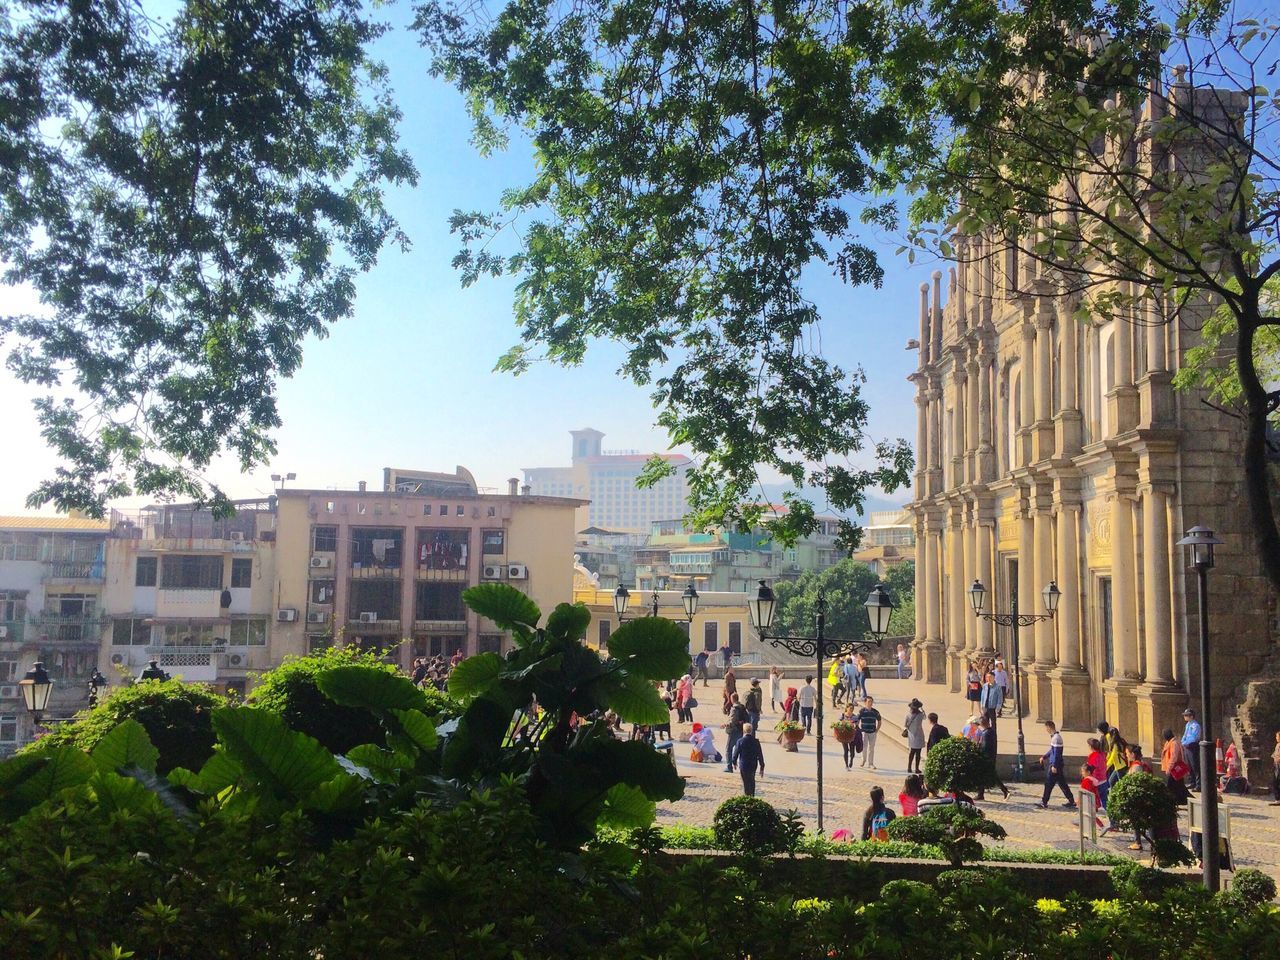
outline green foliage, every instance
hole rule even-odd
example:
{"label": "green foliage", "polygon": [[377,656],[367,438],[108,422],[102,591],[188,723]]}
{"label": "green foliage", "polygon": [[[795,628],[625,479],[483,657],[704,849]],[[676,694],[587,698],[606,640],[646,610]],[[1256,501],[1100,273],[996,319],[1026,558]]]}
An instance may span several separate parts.
{"label": "green foliage", "polygon": [[356,275],[372,266],[384,242],[406,242],[381,199],[386,185],[414,182],[415,170],[395,141],[399,111],[388,95],[385,69],[367,54],[383,31],[358,0],[272,0],[184,0],[158,8],[136,3],[79,4],[63,0],[12,0],[0,12],[0,73],[6,77],[4,150],[0,157],[0,243],[6,252],[5,282],[34,288],[41,310],[0,315],[0,335],[8,340],[10,369],[20,380],[51,392],[35,403],[43,434],[64,463],[31,494],[29,502],[102,513],[108,500],[129,494],[209,496],[220,510],[230,505],[201,475],[218,453],[227,450],[245,468],[268,461],[276,447],[269,434],[280,422],[275,398],[276,380],[297,372],[304,342],[353,312]]}
{"label": "green foliage", "polygon": [[1231,891],[1248,903],[1259,905],[1267,904],[1276,898],[1277,888],[1275,879],[1258,869],[1250,868],[1236,870],[1231,880]]}
{"label": "green foliage", "polygon": [[1134,770],[1121,778],[1112,788],[1108,795],[1107,812],[1112,823],[1121,828],[1133,828],[1149,836],[1176,817],[1176,803],[1165,782],[1156,775]]}
{"label": "green foliage", "polygon": [[1006,832],[1002,827],[985,818],[981,811],[956,804],[928,809],[917,816],[900,817],[890,822],[888,830],[891,839],[936,846],[953,866],[959,867],[965,860],[973,861],[984,859],[984,849],[976,837],[985,836],[1000,840],[1005,838]]}
{"label": "green foliage", "polygon": [[[808,635],[812,633],[816,615],[818,597],[823,594],[828,601],[826,631],[829,636],[851,639],[860,639],[868,635],[869,625],[863,604],[879,579],[867,564],[845,558],[835,565],[821,571],[805,571],[797,580],[777,582],[774,587],[778,603],[775,624],[779,632]],[[899,601],[899,594],[892,593],[895,603]]]}
{"label": "green foliage", "polygon": [[173,680],[165,681],[147,680],[125,687],[113,688],[95,708],[79,713],[73,721],[58,725],[46,735],[25,748],[23,752],[42,752],[65,744],[89,751],[125,721],[132,719],[142,726],[158,753],[155,768],[162,775],[177,767],[200,768],[211,756],[215,739],[212,727],[212,711],[226,703],[226,699],[202,685]]}
{"label": "green foliage", "polygon": [[795,821],[789,823],[767,802],[757,797],[730,797],[719,805],[713,817],[713,832],[717,848],[760,856],[781,852],[793,851],[802,831]]}
{"label": "green foliage", "polygon": [[1186,885],[1178,876],[1132,860],[1128,860],[1115,866],[1110,872],[1112,884],[1119,896],[1135,899],[1148,898],[1155,899]]}
{"label": "green foliage", "polygon": [[[314,738],[334,753],[343,753],[361,743],[383,743],[384,733],[376,715],[366,708],[369,696],[359,703],[345,704],[320,689],[319,677],[326,672],[343,667],[364,667],[359,674],[369,684],[387,684],[402,689],[398,681],[408,682],[393,665],[384,663],[377,654],[347,646],[340,648],[329,648],[304,656],[289,656],[278,666],[261,675],[249,696],[251,705],[280,715],[289,727]],[[402,693],[392,706],[411,705],[432,714],[449,707],[444,697],[419,690],[414,698]],[[370,677],[371,673],[383,674],[387,680]]]}
{"label": "green foliage", "polygon": [[1152,854],[1154,863],[1161,868],[1169,868],[1183,866],[1190,866],[1196,862],[1193,852],[1179,840],[1168,838],[1157,838],[1152,843]]}
{"label": "green foliage", "polygon": [[113,772],[132,766],[154,774],[160,754],[151,742],[144,727],[133,718],[125,720],[103,737],[90,752],[93,760],[100,769]]}
{"label": "green foliage", "polygon": [[992,761],[981,748],[966,738],[955,736],[942,740],[929,750],[925,765],[925,779],[929,789],[942,793],[979,791],[997,785],[997,776]]}

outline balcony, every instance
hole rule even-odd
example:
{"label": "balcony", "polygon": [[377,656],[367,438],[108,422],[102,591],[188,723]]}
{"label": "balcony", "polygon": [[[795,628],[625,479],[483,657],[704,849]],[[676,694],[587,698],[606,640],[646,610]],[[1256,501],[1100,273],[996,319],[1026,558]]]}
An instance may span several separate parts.
{"label": "balcony", "polygon": [[394,566],[356,562],[352,564],[351,579],[400,579],[402,568],[398,565]]}
{"label": "balcony", "polygon": [[100,643],[105,622],[99,615],[62,615],[50,613],[39,613],[30,619],[30,631],[26,636],[26,645],[30,647],[54,644],[65,646],[97,647]]}
{"label": "balcony", "polygon": [[52,560],[47,562],[48,570],[45,581],[59,581],[79,583],[92,583],[101,584],[105,581],[103,561],[99,558],[84,560]]}
{"label": "balcony", "polygon": [[375,636],[396,635],[400,634],[400,620],[386,620],[380,619],[371,623],[362,622],[357,617],[348,621],[346,631],[349,634],[365,636]]}
{"label": "balcony", "polygon": [[420,581],[451,582],[468,582],[468,573],[465,568],[433,568],[425,565],[416,567],[416,579]]}
{"label": "balcony", "polygon": [[221,606],[221,591],[217,589],[159,589],[156,594],[155,617],[159,619],[221,619],[226,615]]}
{"label": "balcony", "polygon": [[433,634],[467,634],[468,627],[465,619],[459,620],[414,620],[414,634],[421,634],[428,633]]}
{"label": "balcony", "polygon": [[3,635],[0,638],[0,644],[9,643],[21,643],[24,637],[24,633],[26,625],[25,620],[14,620],[10,621],[0,621],[0,631]]}

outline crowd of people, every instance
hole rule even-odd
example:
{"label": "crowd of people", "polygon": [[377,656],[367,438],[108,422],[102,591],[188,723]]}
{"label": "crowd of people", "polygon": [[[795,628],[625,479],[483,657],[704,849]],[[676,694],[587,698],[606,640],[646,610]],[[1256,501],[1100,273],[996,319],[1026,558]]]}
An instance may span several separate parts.
{"label": "crowd of people", "polygon": [[442,655],[415,657],[410,676],[413,683],[418,686],[430,686],[441,691],[445,690],[451,672],[464,657],[461,650],[457,650],[452,657],[446,658]]}

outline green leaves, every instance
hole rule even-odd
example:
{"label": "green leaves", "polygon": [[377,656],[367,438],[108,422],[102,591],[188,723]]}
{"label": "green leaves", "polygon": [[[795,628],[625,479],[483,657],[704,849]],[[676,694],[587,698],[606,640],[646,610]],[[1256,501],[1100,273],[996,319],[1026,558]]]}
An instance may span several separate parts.
{"label": "green leaves", "polygon": [[354,664],[327,668],[316,676],[316,684],[324,694],[341,705],[379,711],[420,710],[428,704],[423,692],[402,674],[392,673],[378,667]]}
{"label": "green leaves", "polygon": [[638,724],[658,724],[667,722],[670,718],[670,711],[658,694],[653,682],[640,675],[623,674],[618,682],[609,684],[607,697],[610,708],[614,710],[623,721]]}
{"label": "green leaves", "polygon": [[84,752],[72,747],[59,747],[40,754],[26,754],[11,758],[0,764],[0,819],[9,823],[42,803],[54,799],[65,790],[87,782],[97,769],[93,761]]}
{"label": "green leaves", "polygon": [[483,653],[466,659],[457,664],[450,675],[448,685],[450,695],[456,699],[465,702],[485,692],[502,672],[503,666],[502,658],[493,653]]}
{"label": "green leaves", "polygon": [[279,717],[265,711],[247,707],[228,707],[215,711],[213,721],[222,750],[228,758],[236,762],[257,788],[272,796],[297,802],[307,798],[323,783],[343,774],[335,758],[314,739],[288,729]]}
{"label": "green leaves", "polygon": [[609,637],[609,655],[624,665],[629,672],[656,681],[678,677],[686,671],[690,662],[689,639],[682,630],[671,621],[660,617],[642,617],[625,622]]}
{"label": "green leaves", "polygon": [[107,734],[93,749],[90,755],[101,770],[115,772],[131,766],[154,774],[159,754],[142,725],[133,719],[126,719]]}
{"label": "green leaves", "polygon": [[486,617],[501,629],[535,628],[542,614],[526,594],[507,584],[497,583],[485,583],[466,589],[463,593],[463,599],[467,606],[481,616]]}

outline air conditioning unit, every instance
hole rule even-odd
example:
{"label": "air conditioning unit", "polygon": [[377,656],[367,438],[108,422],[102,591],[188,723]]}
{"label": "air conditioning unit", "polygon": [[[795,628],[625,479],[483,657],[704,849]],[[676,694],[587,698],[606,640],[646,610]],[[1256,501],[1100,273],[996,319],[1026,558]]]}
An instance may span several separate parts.
{"label": "air conditioning unit", "polygon": [[507,578],[513,580],[523,580],[528,578],[528,570],[527,565],[523,564],[514,563],[507,566]]}
{"label": "air conditioning unit", "polygon": [[111,655],[111,663],[114,665],[123,665],[126,661],[125,655],[118,653]]}
{"label": "air conditioning unit", "polygon": [[313,612],[308,614],[307,618],[307,622],[311,624],[325,624],[328,619],[328,615],[322,612]]}
{"label": "air conditioning unit", "polygon": [[16,699],[19,695],[19,689],[17,685],[4,685],[0,687],[0,699]]}
{"label": "air conditioning unit", "polygon": [[359,615],[359,622],[370,624],[378,622],[378,615],[376,611],[371,611],[367,612],[361,612]]}
{"label": "air conditioning unit", "polygon": [[310,567],[314,569],[328,569],[331,565],[331,558],[326,556],[313,556],[310,560]]}
{"label": "air conditioning unit", "polygon": [[298,615],[298,610],[291,608],[285,608],[277,611],[277,622],[296,622]]}
{"label": "air conditioning unit", "polygon": [[239,653],[231,654],[228,659],[230,666],[241,666],[244,662],[244,655]]}
{"label": "air conditioning unit", "polygon": [[504,575],[504,569],[502,565],[492,564],[482,566],[482,579],[491,580],[503,579]]}
{"label": "air conditioning unit", "polygon": [[230,540],[233,542],[245,542],[245,535],[243,531],[232,531],[230,534]]}
{"label": "air conditioning unit", "polygon": [[0,639],[7,638],[8,634],[8,630],[7,626],[0,626]]}

